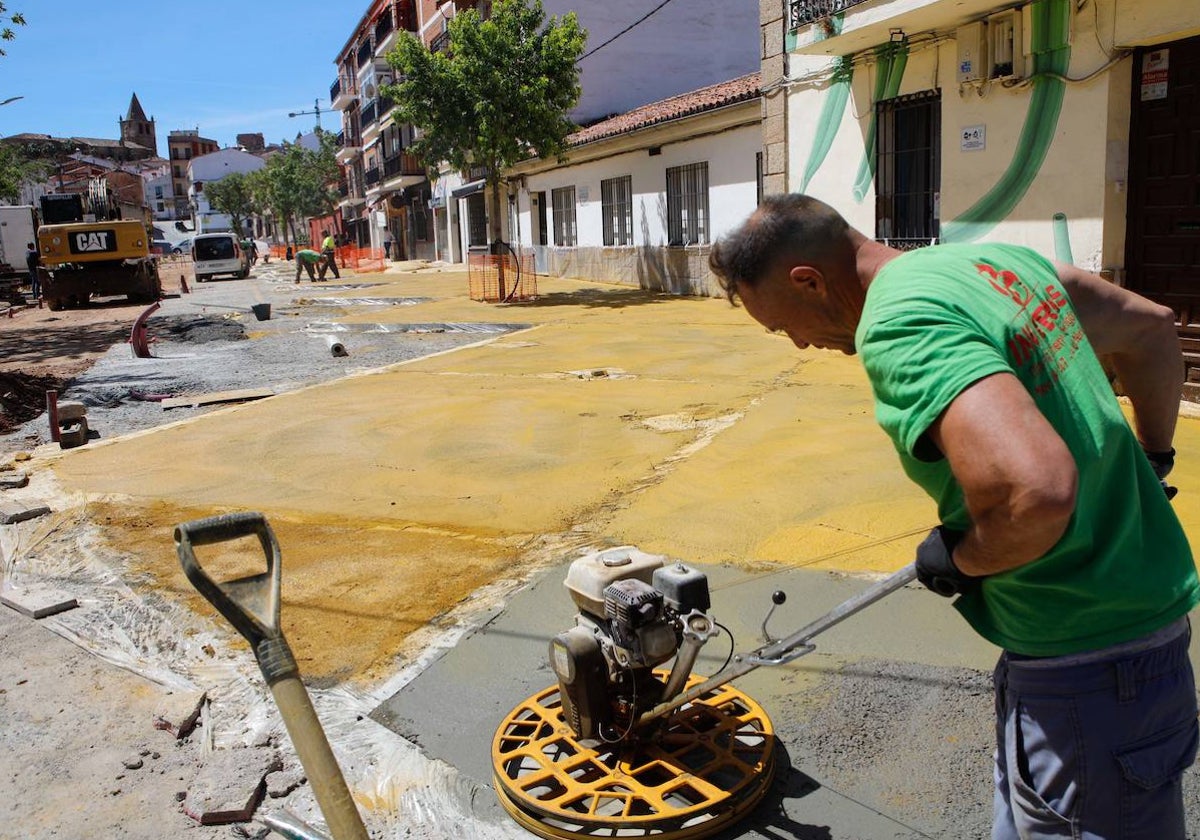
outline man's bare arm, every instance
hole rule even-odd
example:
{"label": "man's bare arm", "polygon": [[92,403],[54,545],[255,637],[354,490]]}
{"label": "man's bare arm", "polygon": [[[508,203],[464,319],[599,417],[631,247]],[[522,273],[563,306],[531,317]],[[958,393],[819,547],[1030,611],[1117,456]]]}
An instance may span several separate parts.
{"label": "man's bare arm", "polygon": [[975,576],[990,575],[1027,564],[1042,557],[1064,533],[1075,508],[1077,469],[1069,448],[1038,409],[1022,384],[1011,374],[1003,373],[985,377],[961,392],[927,432],[946,458],[954,475],[961,486],[972,524],[952,555],[956,566],[965,574]]}
{"label": "man's bare arm", "polygon": [[1178,414],[1184,374],[1184,367],[1173,311],[1108,282],[1098,276],[1069,265],[1056,263],[1058,275],[1069,295],[1086,334],[1097,354],[1109,356],[1126,394],[1132,403],[1135,417],[1134,429],[1143,447],[1150,451],[1165,451],[1171,448]]}

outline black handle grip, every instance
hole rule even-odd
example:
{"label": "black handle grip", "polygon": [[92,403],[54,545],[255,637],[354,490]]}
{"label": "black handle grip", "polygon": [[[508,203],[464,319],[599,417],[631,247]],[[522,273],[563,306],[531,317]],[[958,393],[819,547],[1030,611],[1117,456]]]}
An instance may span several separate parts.
{"label": "black handle grip", "polygon": [[[296,673],[296,668],[280,629],[281,566],[279,544],[264,516],[257,512],[238,512],[178,524],[174,536],[178,555],[185,574],[198,591],[251,643],[268,682]],[[257,535],[266,559],[266,572],[240,579],[216,582],[202,567],[193,550],[193,546],[213,544]],[[264,652],[275,652],[264,657]]]}
{"label": "black handle grip", "polygon": [[175,540],[178,545],[181,541],[181,537],[194,546],[206,545],[254,535],[261,535],[264,530],[269,531],[269,527],[261,513],[251,511],[226,514],[195,520],[177,525],[175,532]]}

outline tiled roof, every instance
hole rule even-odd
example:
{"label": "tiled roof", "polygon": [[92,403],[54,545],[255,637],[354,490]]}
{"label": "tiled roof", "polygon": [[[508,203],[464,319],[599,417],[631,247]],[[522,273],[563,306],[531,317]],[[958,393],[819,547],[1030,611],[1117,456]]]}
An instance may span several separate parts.
{"label": "tiled roof", "polygon": [[760,73],[755,73],[648,104],[584,128],[568,136],[567,141],[569,145],[576,146],[640,129],[661,123],[753,99],[760,95]]}

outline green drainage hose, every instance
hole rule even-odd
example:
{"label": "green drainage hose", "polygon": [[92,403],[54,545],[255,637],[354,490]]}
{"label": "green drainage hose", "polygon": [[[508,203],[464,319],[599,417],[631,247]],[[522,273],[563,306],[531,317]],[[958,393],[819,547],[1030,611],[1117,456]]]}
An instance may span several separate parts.
{"label": "green drainage hose", "polygon": [[1036,0],[1032,3],[1033,89],[1025,121],[1008,168],[993,187],[962,215],[941,226],[940,239],[944,242],[968,242],[978,240],[1010,213],[1027,192],[1038,174],[1055,136],[1066,86],[1062,78],[1067,72],[1070,60],[1069,36],[1071,12],[1071,0]]}

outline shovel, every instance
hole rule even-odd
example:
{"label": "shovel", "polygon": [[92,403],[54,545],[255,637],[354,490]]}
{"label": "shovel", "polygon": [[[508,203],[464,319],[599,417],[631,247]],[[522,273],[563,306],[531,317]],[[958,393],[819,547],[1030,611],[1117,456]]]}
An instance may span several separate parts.
{"label": "shovel", "polygon": [[[179,524],[173,534],[183,571],[198,591],[248,640],[274,698],[334,840],[367,840],[367,833],[300,676],[299,669],[279,624],[281,577],[280,550],[274,534],[261,512],[238,512]],[[200,565],[192,548],[257,535],[266,558],[266,572],[217,583]]]}

